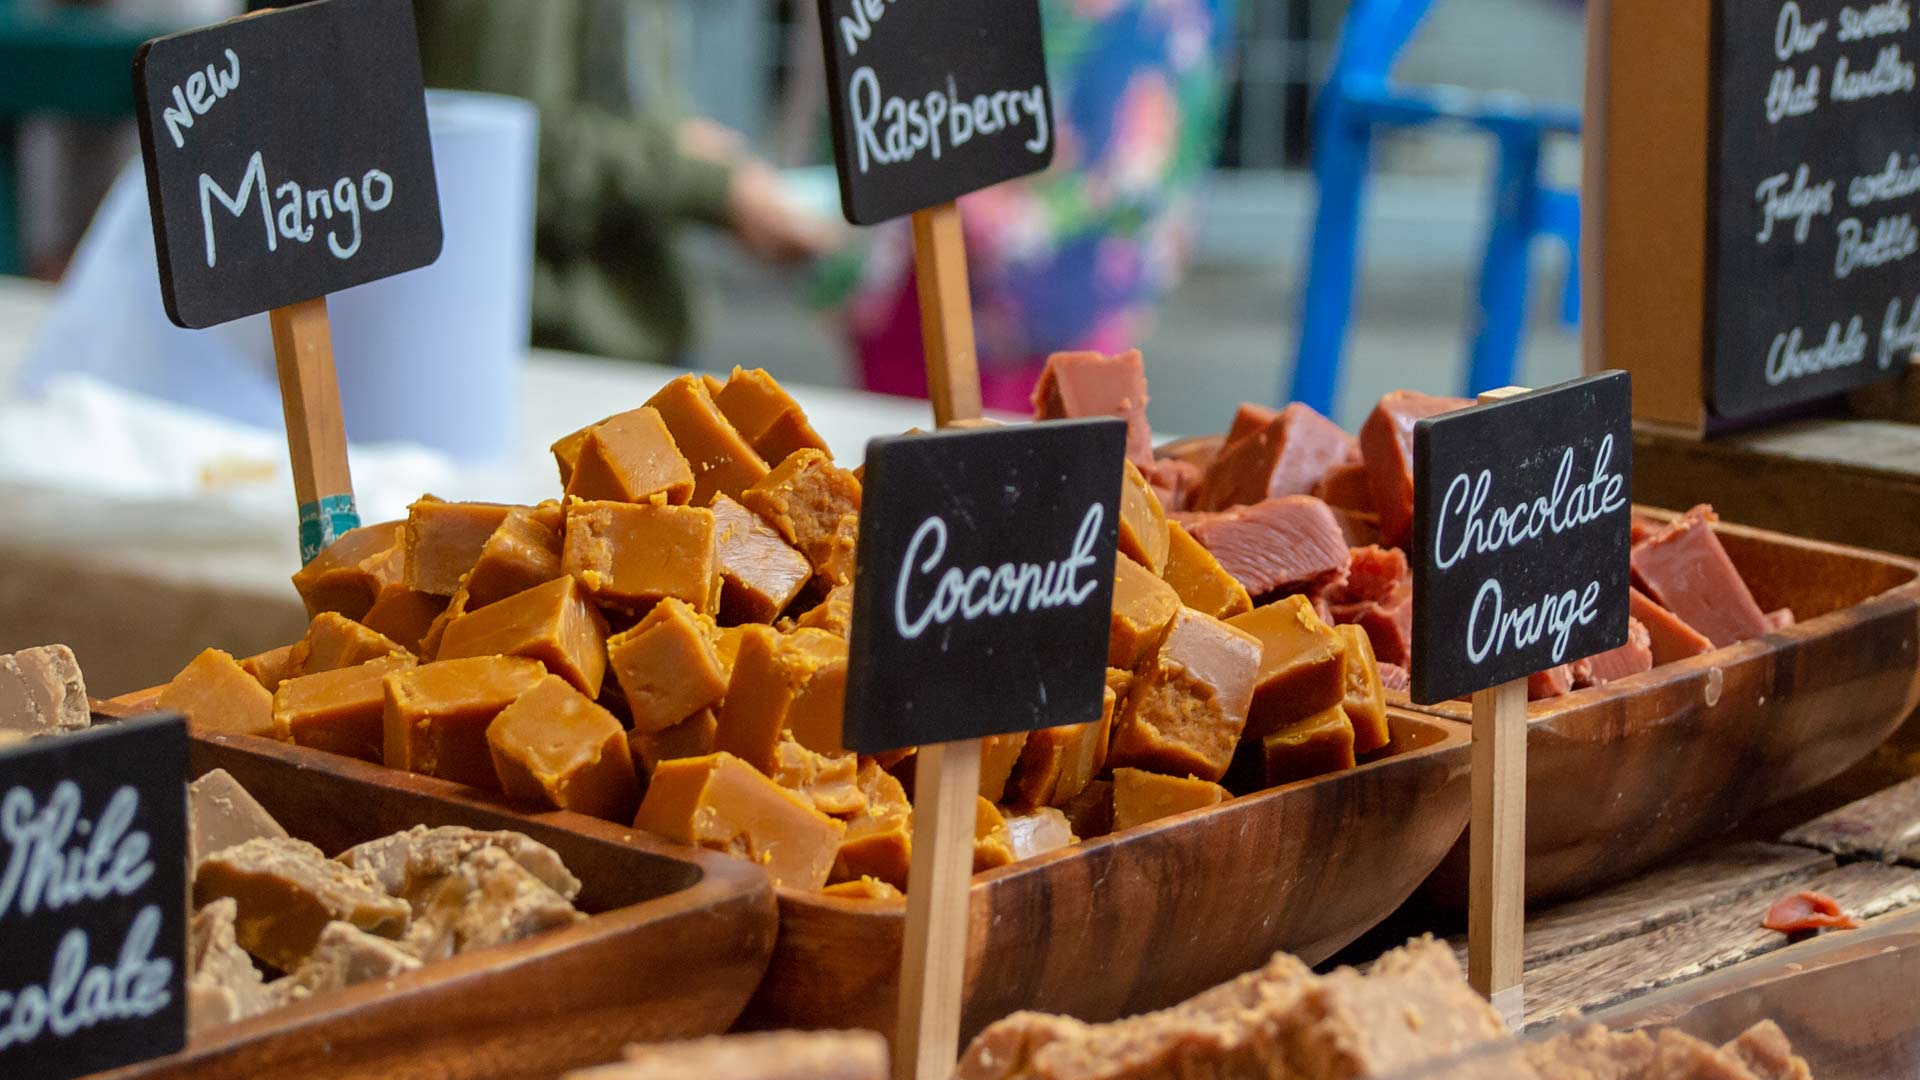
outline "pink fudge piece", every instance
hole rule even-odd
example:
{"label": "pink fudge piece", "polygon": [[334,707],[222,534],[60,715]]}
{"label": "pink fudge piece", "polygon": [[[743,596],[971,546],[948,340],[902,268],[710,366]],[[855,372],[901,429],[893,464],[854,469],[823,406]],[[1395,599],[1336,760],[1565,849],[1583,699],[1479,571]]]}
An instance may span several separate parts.
{"label": "pink fudge piece", "polygon": [[1137,349],[1110,356],[1092,351],[1056,353],[1050,356],[1031,396],[1036,420],[1113,416],[1125,419],[1128,429],[1127,458],[1142,469],[1150,467],[1154,461],[1146,410],[1149,398],[1141,353]]}
{"label": "pink fudge piece", "polygon": [[1392,547],[1406,547],[1410,538],[1413,512],[1413,485],[1412,464],[1414,424],[1422,418],[1470,406],[1474,403],[1465,399],[1433,396],[1401,389],[1384,394],[1362,427],[1359,440],[1370,482],[1375,512],[1379,513],[1382,542]]}
{"label": "pink fudge piece", "polygon": [[1619,647],[1582,659],[1573,665],[1575,683],[1579,686],[1599,686],[1652,669],[1653,661],[1650,631],[1639,619],[1630,618],[1628,624],[1628,641]]}
{"label": "pink fudge piece", "polygon": [[1632,570],[1636,583],[1654,600],[1720,648],[1767,633],[1772,628],[1710,526],[1715,517],[1710,506],[1696,506],[1662,532],[1632,549]]}
{"label": "pink fudge piece", "polygon": [[1350,553],[1338,521],[1326,503],[1307,495],[1280,497],[1224,512],[1178,515],[1193,535],[1256,599],[1282,590],[1293,592],[1314,591],[1337,579],[1347,568]]}
{"label": "pink fudge piece", "polygon": [[1630,590],[1630,617],[1640,622],[1649,633],[1653,664],[1659,666],[1711,651],[1714,644],[1677,616],[1652,600],[1636,588]]}
{"label": "pink fudge piece", "polygon": [[1342,463],[1355,445],[1355,439],[1309,406],[1293,402],[1278,412],[1277,417],[1261,428],[1227,444],[1206,471],[1204,479],[1190,501],[1196,510],[1221,510],[1283,496],[1309,494],[1330,469]]}

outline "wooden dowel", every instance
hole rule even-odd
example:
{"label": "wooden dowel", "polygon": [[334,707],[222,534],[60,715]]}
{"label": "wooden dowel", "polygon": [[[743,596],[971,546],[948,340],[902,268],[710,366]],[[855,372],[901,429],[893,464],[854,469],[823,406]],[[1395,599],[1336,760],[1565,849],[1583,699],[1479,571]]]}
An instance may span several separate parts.
{"label": "wooden dowel", "polygon": [[949,202],[912,214],[916,279],[930,398],[938,426],[979,418],[982,407],[963,234],[957,204]]}
{"label": "wooden dowel", "polygon": [[915,768],[916,784],[906,925],[904,934],[894,1072],[895,1080],[948,1080],[957,1059],[969,925],[969,901],[980,765],[980,740],[921,746]]}
{"label": "wooden dowel", "polygon": [[359,525],[347,455],[347,444],[335,370],[326,300],[322,297],[271,310],[270,321],[300,523],[301,558],[303,565],[340,534]]}
{"label": "wooden dowel", "polygon": [[[1525,909],[1527,680],[1519,679],[1474,693],[1472,703],[1471,795],[1469,905],[1469,981],[1517,1031],[1524,1019],[1523,954]],[[1483,392],[1477,400],[1484,405],[1527,393],[1526,388],[1511,386]]]}

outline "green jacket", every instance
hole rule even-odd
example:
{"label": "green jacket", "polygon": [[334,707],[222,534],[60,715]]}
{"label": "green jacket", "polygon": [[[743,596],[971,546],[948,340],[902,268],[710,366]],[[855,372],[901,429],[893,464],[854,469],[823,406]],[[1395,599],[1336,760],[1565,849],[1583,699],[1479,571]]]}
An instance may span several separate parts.
{"label": "green jacket", "polygon": [[674,239],[682,221],[722,222],[729,170],[723,165],[688,158],[678,151],[675,128],[685,113],[672,62],[673,19],[669,0],[415,0],[426,84],[434,87],[492,92],[529,99],[538,108],[540,128],[532,314],[535,345],[666,363],[680,361],[693,333],[693,291]]}

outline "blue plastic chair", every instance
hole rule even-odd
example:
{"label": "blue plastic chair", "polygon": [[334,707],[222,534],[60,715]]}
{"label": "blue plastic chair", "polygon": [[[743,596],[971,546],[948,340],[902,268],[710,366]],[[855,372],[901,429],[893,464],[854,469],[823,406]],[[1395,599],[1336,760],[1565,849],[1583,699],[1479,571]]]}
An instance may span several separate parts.
{"label": "blue plastic chair", "polygon": [[1535,103],[1513,94],[1478,92],[1456,88],[1399,86],[1389,80],[1393,62],[1427,12],[1432,0],[1353,0],[1339,42],[1334,67],[1315,107],[1313,173],[1318,196],[1290,398],[1332,414],[1351,313],[1363,204],[1376,129],[1450,123],[1493,136],[1498,149],[1491,220],[1480,270],[1471,327],[1467,394],[1512,383],[1527,310],[1530,243],[1547,234],[1563,240],[1574,257],[1561,305],[1561,318],[1571,326],[1578,320],[1579,207],[1576,193],[1548,188],[1540,178],[1542,144],[1549,134],[1579,135],[1579,106]]}

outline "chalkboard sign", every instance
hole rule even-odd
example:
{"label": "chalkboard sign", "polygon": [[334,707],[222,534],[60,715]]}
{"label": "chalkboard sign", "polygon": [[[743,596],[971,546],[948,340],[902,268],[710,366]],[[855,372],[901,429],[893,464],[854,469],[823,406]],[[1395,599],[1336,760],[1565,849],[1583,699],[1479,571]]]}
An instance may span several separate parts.
{"label": "chalkboard sign", "polygon": [[1054,130],[1038,0],[819,0],[832,131],[844,213],[854,224],[873,224],[952,200],[967,193],[1044,169],[1053,160]]}
{"label": "chalkboard sign", "polygon": [[1590,656],[1626,643],[1629,599],[1631,434],[1629,377],[1623,372],[1607,372],[1529,394],[1419,420],[1414,428],[1414,598],[1411,697],[1418,704],[1436,703]]}
{"label": "chalkboard sign", "polygon": [[844,724],[845,745],[865,753],[1098,720],[1103,696],[1126,434],[1124,421],[1102,418],[877,439],[867,449]]}
{"label": "chalkboard sign", "polygon": [[137,113],[166,309],[175,324],[196,329],[288,305],[431,264],[441,251],[442,232],[414,19],[410,0],[318,0],[301,6],[263,13],[148,42],[133,62]]}
{"label": "chalkboard sign", "polygon": [[1716,53],[1710,163],[1715,172],[1710,220],[1709,404],[1716,415],[1735,418],[1825,396],[1901,374],[1920,339],[1920,167],[1920,95],[1914,70],[1920,37],[1908,0],[1721,0],[1714,4]]}
{"label": "chalkboard sign", "polygon": [[187,735],[183,718],[165,714],[37,740],[0,750],[0,970],[0,1076],[60,1080],[178,1051],[185,1043],[186,803]]}

